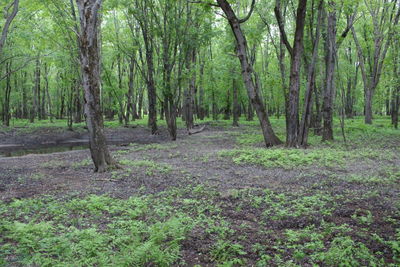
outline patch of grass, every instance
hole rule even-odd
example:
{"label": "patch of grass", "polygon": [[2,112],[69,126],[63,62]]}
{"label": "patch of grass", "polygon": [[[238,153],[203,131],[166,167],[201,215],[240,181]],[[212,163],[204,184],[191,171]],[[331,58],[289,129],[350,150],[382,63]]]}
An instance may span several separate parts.
{"label": "patch of grass", "polygon": [[134,160],[122,159],[124,160],[120,160],[120,164],[132,167],[141,168],[145,168],[145,171],[146,175],[151,176],[155,174],[155,173],[162,174],[167,174],[171,172],[172,171],[172,167],[167,164],[162,163],[158,163],[154,161],[150,160]]}
{"label": "patch of grass", "polygon": [[41,164],[41,167],[48,168],[57,168],[68,167],[69,165],[70,164],[66,162],[61,160],[51,160],[46,162],[45,162]]}
{"label": "patch of grass", "polygon": [[87,159],[84,159],[78,162],[73,162],[72,165],[73,168],[76,169],[83,167],[91,166],[92,162],[90,158],[85,158]]}
{"label": "patch of grass", "polygon": [[146,145],[134,144],[133,143],[129,145],[129,150],[135,152],[141,151],[160,150],[166,150],[175,149],[179,146],[177,145],[172,143],[162,144],[144,144]]}

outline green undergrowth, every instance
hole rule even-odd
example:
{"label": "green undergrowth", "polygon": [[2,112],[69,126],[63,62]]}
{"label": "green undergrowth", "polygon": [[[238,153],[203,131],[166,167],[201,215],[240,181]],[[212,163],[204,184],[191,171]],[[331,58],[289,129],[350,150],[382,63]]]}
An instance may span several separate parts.
{"label": "green undergrowth", "polygon": [[356,159],[371,160],[395,158],[395,154],[389,150],[384,154],[380,151],[369,149],[352,150],[350,151],[326,148],[316,149],[309,149],[305,150],[301,149],[274,148],[270,149],[258,148],[242,148],[240,149],[225,150],[218,153],[222,157],[228,157],[232,158],[233,162],[237,164],[256,164],[268,168],[278,167],[281,168],[289,169],[297,167],[317,166],[332,167],[342,167],[350,161]]}
{"label": "green undergrowth", "polygon": [[128,176],[140,169],[144,169],[144,173],[149,176],[155,175],[156,174],[160,175],[161,174],[166,174],[170,173],[173,169],[173,167],[167,164],[163,163],[158,163],[152,160],[135,160],[123,159],[119,161],[119,163],[128,168],[123,168],[119,170],[114,171],[112,174],[113,178],[120,178],[126,176]]}
{"label": "green undergrowth", "polygon": [[[382,238],[373,224],[376,218],[374,213],[360,208],[350,218],[355,224],[334,222],[334,212],[340,210],[343,196],[327,194],[321,191],[298,193],[282,192],[254,189],[232,190],[226,195],[207,187],[199,185],[185,188],[174,188],[154,195],[132,196],[126,199],[120,199],[105,195],[65,196],[61,199],[48,196],[37,198],[14,200],[8,203],[0,202],[0,266],[168,266],[185,265],[184,251],[201,252],[204,263],[211,263],[216,266],[360,266],[396,266],[400,259],[400,228],[395,236]],[[390,255],[392,263],[386,262],[382,253],[372,245],[376,242]]]}

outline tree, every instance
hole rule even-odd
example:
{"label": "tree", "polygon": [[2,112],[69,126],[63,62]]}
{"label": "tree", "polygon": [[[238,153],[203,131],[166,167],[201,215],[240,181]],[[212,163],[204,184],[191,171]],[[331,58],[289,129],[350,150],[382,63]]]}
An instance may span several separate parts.
{"label": "tree", "polygon": [[[372,124],[373,114],[372,107],[373,97],[381,77],[385,59],[394,34],[394,27],[399,23],[400,13],[400,7],[397,0],[392,1],[384,0],[373,1],[369,0],[364,0],[368,14],[364,14],[363,37],[365,44],[365,48],[363,48],[359,40],[357,32],[354,27],[351,27],[352,34],[356,45],[361,72],[364,86],[365,98],[364,106],[365,112],[365,124]],[[372,19],[372,31],[369,30],[367,19],[366,16]]]}
{"label": "tree", "polygon": [[[6,12],[5,17],[6,15],[6,21],[4,26],[2,30],[2,33],[0,39],[0,54],[1,56],[2,52],[4,45],[6,41],[9,30],[9,28],[12,22],[16,16],[18,12],[19,8],[19,0],[14,0],[11,4],[7,6],[5,10]],[[12,6],[12,9],[11,13],[9,13],[9,12]]]}
{"label": "tree", "polygon": [[305,22],[306,14],[307,0],[299,0],[296,15],[296,23],[293,47],[289,43],[285,30],[280,8],[280,0],[276,0],[276,5],[274,9],[282,39],[291,57],[290,79],[289,86],[288,108],[287,117],[288,115],[287,126],[287,133],[286,146],[291,147],[298,147],[299,121],[299,105],[300,83],[300,73],[301,61],[303,50],[303,42]]}
{"label": "tree", "polygon": [[85,113],[86,121],[89,133],[89,139],[91,155],[95,168],[95,172],[104,172],[109,167],[115,164],[110,154],[106,143],[106,139],[103,130],[103,118],[100,103],[100,56],[98,34],[100,23],[98,16],[98,12],[102,4],[102,0],[76,0],[77,3],[80,19],[79,46],[83,87],[85,96]]}
{"label": "tree", "polygon": [[241,29],[241,24],[247,21],[250,17],[253,11],[255,3],[255,0],[253,0],[251,9],[247,16],[243,19],[238,18],[230,5],[226,0],[217,0],[219,6],[225,14],[236,40],[237,48],[237,55],[241,64],[242,75],[252,106],[256,111],[261,127],[263,133],[264,141],[267,147],[278,145],[282,143],[278,137],[275,134],[273,130],[267,113],[262,99],[260,95],[260,90],[259,85],[254,76],[254,71],[248,58],[248,50],[246,38]]}

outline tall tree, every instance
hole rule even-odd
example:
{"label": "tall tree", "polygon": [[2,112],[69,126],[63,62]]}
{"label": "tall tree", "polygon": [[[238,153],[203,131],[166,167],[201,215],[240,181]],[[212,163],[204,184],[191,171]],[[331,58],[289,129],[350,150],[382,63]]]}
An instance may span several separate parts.
{"label": "tall tree", "polygon": [[86,121],[89,133],[89,137],[91,156],[94,163],[96,172],[104,172],[109,167],[115,164],[110,154],[106,143],[106,139],[103,130],[103,118],[100,103],[100,55],[98,35],[100,24],[98,13],[103,0],[76,0],[77,3],[80,19],[79,45],[82,76],[82,80],[85,96],[85,113]]}
{"label": "tall tree", "polygon": [[[365,124],[372,124],[373,115],[372,106],[374,94],[381,77],[385,59],[394,34],[394,28],[399,23],[400,13],[400,8],[398,0],[388,1],[390,0],[364,0],[368,14],[364,14],[363,37],[365,44],[365,48],[363,48],[358,36],[358,34],[354,27],[351,28],[358,54],[358,58],[360,66],[364,87],[365,99],[364,103],[365,115]],[[372,32],[368,32],[368,21],[367,17],[372,19]]]}
{"label": "tall tree", "polygon": [[299,128],[299,105],[300,83],[300,76],[301,60],[303,52],[303,42],[306,14],[307,0],[299,0],[296,15],[296,22],[294,39],[292,48],[289,42],[285,30],[282,15],[281,16],[280,0],[276,0],[276,5],[274,9],[278,24],[280,33],[282,37],[283,42],[287,48],[291,57],[290,80],[289,84],[288,113],[287,134],[286,145],[289,147],[297,147]]}
{"label": "tall tree", "polygon": [[259,85],[254,75],[254,70],[248,58],[248,47],[246,38],[241,28],[241,24],[247,21],[250,17],[254,9],[255,0],[252,1],[251,9],[246,17],[242,19],[239,19],[233,10],[230,4],[225,0],[217,0],[218,5],[224,12],[229,23],[236,40],[237,48],[237,55],[241,63],[242,75],[252,107],[255,109],[261,126],[265,143],[267,147],[278,145],[282,143],[278,137],[275,134],[272,127],[261,96]]}

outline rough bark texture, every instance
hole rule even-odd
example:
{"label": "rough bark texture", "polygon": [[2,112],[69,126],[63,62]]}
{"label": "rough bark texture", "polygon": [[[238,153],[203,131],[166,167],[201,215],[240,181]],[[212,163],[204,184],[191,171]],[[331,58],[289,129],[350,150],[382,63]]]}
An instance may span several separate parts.
{"label": "rough bark texture", "polygon": [[[327,33],[326,44],[326,51],[325,60],[326,68],[325,87],[323,101],[323,125],[322,140],[324,141],[333,140],[333,100],[335,92],[335,84],[334,79],[336,60],[336,10],[328,13]],[[330,5],[334,5],[331,2]]]}
{"label": "rough bark texture", "polygon": [[307,0],[299,0],[296,16],[296,25],[293,49],[287,40],[287,36],[283,27],[282,18],[280,14],[280,0],[276,1],[275,13],[278,23],[281,37],[291,56],[291,65],[290,74],[289,91],[287,113],[287,134],[286,145],[289,147],[297,147],[299,128],[299,103],[300,81],[300,75],[301,61],[303,50],[303,41],[305,24]]}
{"label": "rough bark texture", "polygon": [[239,58],[241,65],[242,71],[242,75],[247,91],[250,100],[256,112],[259,119],[263,134],[265,143],[267,147],[283,143],[279,139],[275,134],[270,123],[264,104],[259,92],[259,88],[256,87],[256,83],[254,80],[254,71],[249,61],[248,56],[248,51],[247,42],[245,37],[241,29],[240,22],[230,5],[226,0],[217,0],[218,4],[225,14],[231,27],[233,33],[235,37],[237,45],[237,54]]}
{"label": "rough bark texture", "polygon": [[103,130],[103,118],[100,105],[100,71],[98,37],[99,24],[98,13],[101,6],[101,0],[77,0],[77,4],[80,17],[80,23],[81,27],[79,37],[80,56],[82,76],[82,80],[85,96],[85,113],[86,121],[89,133],[89,139],[91,156],[95,166],[95,171],[100,172],[106,171],[108,167],[115,164],[109,152]]}

